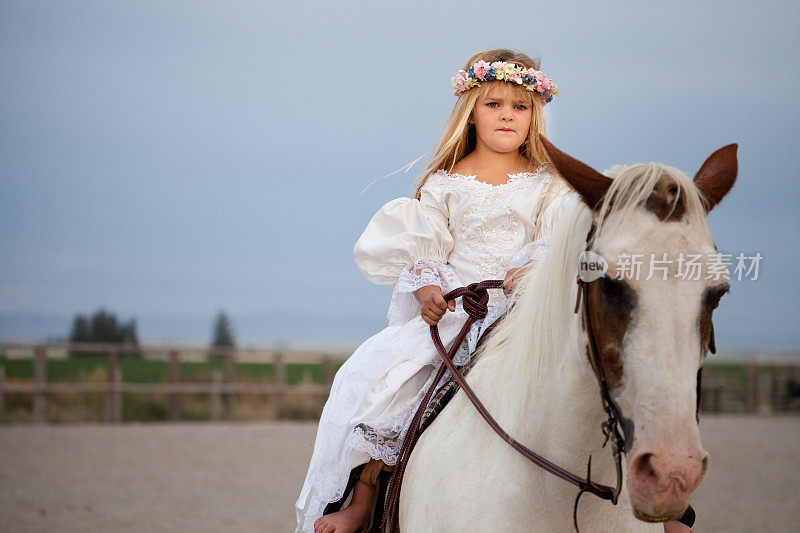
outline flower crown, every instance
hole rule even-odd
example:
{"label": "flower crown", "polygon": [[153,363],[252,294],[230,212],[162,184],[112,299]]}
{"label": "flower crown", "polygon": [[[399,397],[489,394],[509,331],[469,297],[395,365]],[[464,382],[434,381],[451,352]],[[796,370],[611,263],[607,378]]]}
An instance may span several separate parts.
{"label": "flower crown", "polygon": [[558,87],[552,80],[536,69],[528,68],[512,63],[500,61],[489,63],[480,59],[470,67],[468,71],[459,70],[457,74],[451,81],[455,90],[454,94],[458,96],[485,81],[500,80],[525,85],[527,90],[538,93],[544,106],[549,103],[555,95],[559,95]]}

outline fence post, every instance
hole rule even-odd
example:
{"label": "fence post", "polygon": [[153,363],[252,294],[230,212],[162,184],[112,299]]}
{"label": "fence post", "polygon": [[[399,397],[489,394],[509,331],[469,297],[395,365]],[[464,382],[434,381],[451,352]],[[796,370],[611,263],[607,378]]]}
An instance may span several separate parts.
{"label": "fence post", "polygon": [[33,412],[33,423],[41,423],[45,422],[47,405],[46,390],[47,384],[46,347],[40,345],[35,347],[34,356],[34,383]]}
{"label": "fence post", "polygon": [[787,410],[786,401],[787,377],[789,368],[785,365],[775,366],[773,377],[773,383],[774,405],[775,411],[783,411]]}
{"label": "fence post", "polygon": [[170,386],[170,391],[168,394],[168,419],[171,421],[177,421],[180,417],[180,393],[176,390],[172,390],[173,386],[175,387],[179,386],[181,379],[179,351],[175,350],[170,350],[169,355],[168,385]]}
{"label": "fence post", "polygon": [[757,380],[758,368],[756,364],[752,363],[747,366],[746,381],[746,409],[748,413],[755,413],[757,405]]}
{"label": "fence post", "polygon": [[283,418],[285,414],[285,401],[286,379],[286,369],[283,355],[279,350],[274,353],[273,359],[275,383],[274,395],[275,399],[275,415],[277,419]]}
{"label": "fence post", "polygon": [[121,374],[121,368],[118,366],[114,368],[112,384],[112,406],[113,404],[112,421],[115,423],[122,423],[122,397]]}
{"label": "fence post", "polygon": [[782,382],[781,386],[783,393],[783,399],[782,403],[784,411],[791,411],[791,405],[792,401],[790,390],[790,382],[792,379],[793,365],[790,364],[784,367],[784,371],[782,374]]}
{"label": "fence post", "polygon": [[3,364],[0,368],[0,423],[2,423],[4,418],[4,393],[5,371],[5,367]]}
{"label": "fence post", "polygon": [[115,390],[114,383],[118,366],[118,354],[116,350],[113,349],[106,352],[107,360],[107,374],[106,379],[107,383],[105,397],[104,421],[108,423],[114,421],[116,409],[115,406]]}
{"label": "fence post", "polygon": [[700,381],[701,379],[699,392],[700,396],[698,400],[698,413],[704,414],[711,409],[704,406],[710,405],[709,398],[711,387],[708,385],[713,384],[713,370],[708,366],[704,366],[702,369],[702,373],[699,377]]}
{"label": "fence post", "polygon": [[327,387],[327,391],[326,395],[329,394],[333,382],[334,376],[334,365],[333,358],[329,355],[326,354],[323,358],[322,362],[323,378],[323,384]]}
{"label": "fence post", "polygon": [[773,389],[774,367],[767,367],[767,373],[763,373],[759,376],[758,391],[758,408],[759,414],[772,414],[774,405]]}
{"label": "fence post", "polygon": [[[235,354],[231,348],[225,348],[224,365],[224,383],[229,387],[233,387],[235,380]],[[224,412],[225,419],[229,420],[233,419],[234,411],[234,392],[229,390],[223,394]]]}
{"label": "fence post", "polygon": [[715,379],[714,382],[715,387],[713,393],[714,413],[721,413],[723,409],[722,402],[722,398],[723,388],[727,386],[727,382],[720,379]]}
{"label": "fence post", "polygon": [[212,420],[216,421],[220,418],[221,410],[221,403],[220,392],[222,380],[222,372],[215,368],[212,372],[212,381],[211,404],[211,411],[210,415]]}

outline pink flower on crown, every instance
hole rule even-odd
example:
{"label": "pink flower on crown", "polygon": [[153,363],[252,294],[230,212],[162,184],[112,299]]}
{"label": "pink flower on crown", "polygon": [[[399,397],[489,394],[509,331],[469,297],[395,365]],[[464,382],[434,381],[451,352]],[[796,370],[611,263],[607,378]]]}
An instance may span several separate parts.
{"label": "pink flower on crown", "polygon": [[507,75],[506,80],[514,82],[518,84],[522,84],[522,77],[517,73],[513,73],[515,74],[511,74]]}
{"label": "pink flower on crown", "polygon": [[553,91],[554,87],[552,81],[548,78],[542,76],[541,78],[537,78],[537,82],[534,86],[535,90],[541,94],[548,94]]}
{"label": "pink flower on crown", "polygon": [[456,76],[453,80],[454,85],[458,91],[463,91],[467,89],[467,73],[463,70],[459,70]]}
{"label": "pink flower on crown", "polygon": [[527,75],[534,77],[538,77],[537,78],[541,76],[541,72],[540,72],[533,68],[528,68],[523,74]]}
{"label": "pink flower on crown", "polygon": [[480,60],[473,65],[473,71],[478,79],[484,80],[490,64],[484,60]]}

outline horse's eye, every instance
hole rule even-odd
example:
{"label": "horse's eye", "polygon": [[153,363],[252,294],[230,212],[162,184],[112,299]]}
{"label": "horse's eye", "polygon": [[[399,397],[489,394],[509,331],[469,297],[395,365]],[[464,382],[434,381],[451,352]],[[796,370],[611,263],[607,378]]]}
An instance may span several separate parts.
{"label": "horse's eye", "polygon": [[616,278],[612,278],[606,275],[597,280],[600,295],[606,304],[606,309],[610,311],[617,307],[620,310],[628,309],[635,304],[636,298],[635,292],[624,279]]}
{"label": "horse's eye", "polygon": [[620,279],[610,277],[606,275],[598,279],[599,285],[602,292],[608,297],[613,298],[618,297],[623,293],[625,282]]}

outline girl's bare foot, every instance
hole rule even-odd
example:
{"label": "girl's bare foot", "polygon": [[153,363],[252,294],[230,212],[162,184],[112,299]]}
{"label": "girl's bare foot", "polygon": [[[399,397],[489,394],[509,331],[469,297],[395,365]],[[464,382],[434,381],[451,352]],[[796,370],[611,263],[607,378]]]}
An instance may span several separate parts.
{"label": "girl's bare foot", "polygon": [[366,529],[369,525],[372,513],[372,509],[376,488],[359,480],[354,488],[352,501],[348,507],[337,512],[320,517],[314,524],[314,533],[356,533]]}

